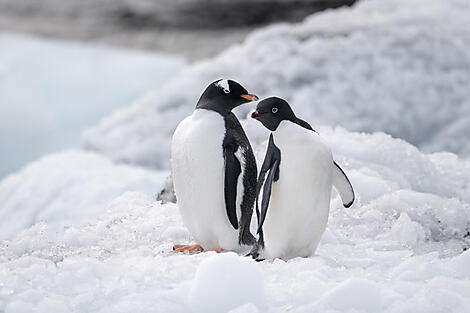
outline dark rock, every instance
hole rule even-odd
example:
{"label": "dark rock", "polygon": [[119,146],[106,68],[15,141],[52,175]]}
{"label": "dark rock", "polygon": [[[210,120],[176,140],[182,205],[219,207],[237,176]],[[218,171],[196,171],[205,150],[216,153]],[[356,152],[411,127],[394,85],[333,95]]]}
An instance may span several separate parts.
{"label": "dark rock", "polygon": [[162,204],[169,203],[167,202],[176,203],[177,201],[174,189],[172,177],[170,174],[165,180],[164,185],[160,192],[158,193],[157,197],[157,201],[161,201]]}

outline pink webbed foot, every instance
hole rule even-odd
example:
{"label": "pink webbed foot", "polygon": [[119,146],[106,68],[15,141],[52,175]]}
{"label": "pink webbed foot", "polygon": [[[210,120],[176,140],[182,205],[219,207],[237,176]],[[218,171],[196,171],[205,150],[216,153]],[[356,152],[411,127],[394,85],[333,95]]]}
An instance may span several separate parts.
{"label": "pink webbed foot", "polygon": [[[198,244],[192,245],[186,245],[178,244],[174,244],[173,247],[173,251],[178,252],[186,252],[186,251],[190,254],[194,253],[203,252],[204,250],[202,246]],[[218,253],[227,252],[228,250],[223,249],[219,248],[220,249],[214,249],[208,250]]]}
{"label": "pink webbed foot", "polygon": [[201,246],[197,244],[193,245],[188,245],[174,244],[173,246],[173,250],[176,252],[186,252],[186,250],[189,254],[205,251],[204,250]]}

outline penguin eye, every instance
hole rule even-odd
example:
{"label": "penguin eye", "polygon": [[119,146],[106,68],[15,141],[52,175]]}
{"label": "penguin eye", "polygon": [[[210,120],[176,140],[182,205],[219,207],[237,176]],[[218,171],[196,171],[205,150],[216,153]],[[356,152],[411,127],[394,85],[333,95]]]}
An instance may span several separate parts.
{"label": "penguin eye", "polygon": [[229,92],[230,94],[230,90],[224,89],[223,88],[224,93],[228,94]]}
{"label": "penguin eye", "polygon": [[273,107],[271,110],[273,114],[276,114],[278,112],[278,108],[277,107]]}

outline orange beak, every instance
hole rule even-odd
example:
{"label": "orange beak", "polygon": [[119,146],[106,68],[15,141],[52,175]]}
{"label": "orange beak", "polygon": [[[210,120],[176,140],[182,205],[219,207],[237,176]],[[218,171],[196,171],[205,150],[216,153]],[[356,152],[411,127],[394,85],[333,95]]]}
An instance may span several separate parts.
{"label": "orange beak", "polygon": [[256,95],[248,94],[243,94],[245,95],[241,95],[241,97],[246,99],[250,101],[257,101],[259,99]]}

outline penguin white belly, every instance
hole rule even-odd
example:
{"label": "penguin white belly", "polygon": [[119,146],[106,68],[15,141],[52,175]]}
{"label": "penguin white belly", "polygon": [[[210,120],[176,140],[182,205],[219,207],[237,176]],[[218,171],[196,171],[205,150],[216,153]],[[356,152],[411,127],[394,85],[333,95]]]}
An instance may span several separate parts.
{"label": "penguin white belly", "polygon": [[207,250],[214,249],[236,250],[239,248],[238,241],[238,231],[233,228],[228,219],[225,208],[224,187],[224,161],[222,144],[225,134],[225,123],[223,117],[216,112],[203,109],[198,109],[179,124],[173,136],[172,143],[172,173],[177,201],[182,218],[189,231],[197,243]]}
{"label": "penguin white belly", "polygon": [[287,259],[295,257],[306,257],[313,254],[326,227],[328,218],[332,183],[332,168],[333,162],[331,150],[317,133],[303,128],[298,125],[284,120],[273,134],[274,142],[281,152],[279,180],[273,183],[270,202],[264,225],[265,251],[266,257]]}

